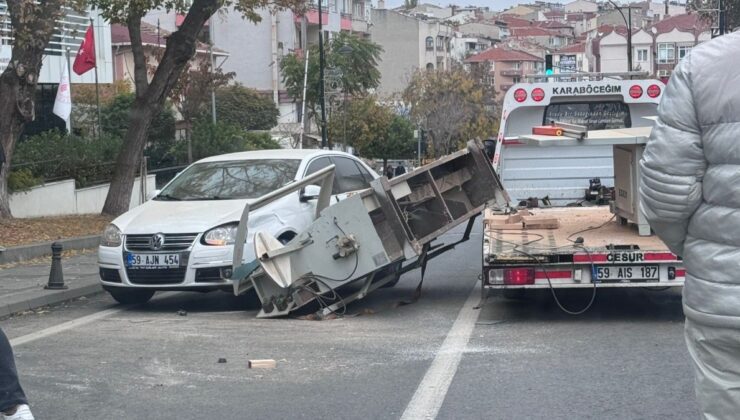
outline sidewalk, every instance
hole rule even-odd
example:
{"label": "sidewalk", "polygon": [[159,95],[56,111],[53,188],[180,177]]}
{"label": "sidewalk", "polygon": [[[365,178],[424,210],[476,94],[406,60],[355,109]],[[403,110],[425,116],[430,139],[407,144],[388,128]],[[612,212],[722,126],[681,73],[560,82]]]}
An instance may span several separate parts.
{"label": "sidewalk", "polygon": [[97,261],[97,252],[63,258],[62,263],[65,283],[69,288],[65,290],[47,290],[43,288],[47,284],[50,270],[50,258],[46,258],[41,261],[23,263],[5,268],[0,268],[0,318],[15,313],[57,303],[102,291],[99,281]]}

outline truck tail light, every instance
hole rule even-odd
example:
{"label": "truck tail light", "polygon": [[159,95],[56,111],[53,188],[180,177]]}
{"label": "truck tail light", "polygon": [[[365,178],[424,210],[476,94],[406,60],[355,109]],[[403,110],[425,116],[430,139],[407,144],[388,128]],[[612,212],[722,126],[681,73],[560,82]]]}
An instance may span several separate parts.
{"label": "truck tail light", "polygon": [[527,98],[527,93],[525,89],[521,88],[515,90],[514,95],[514,99],[518,102],[524,102]]}
{"label": "truck tail light", "polygon": [[545,93],[543,89],[539,88],[536,88],[532,90],[531,94],[531,98],[536,102],[540,102],[544,99],[545,95]]}
{"label": "truck tail light", "polygon": [[647,94],[650,98],[654,98],[658,97],[661,93],[661,88],[657,85],[650,85],[647,90]]}
{"label": "truck tail light", "polygon": [[641,97],[643,93],[643,90],[641,86],[637,85],[633,85],[629,90],[629,94],[633,99],[637,99]]}
{"label": "truck tail light", "polygon": [[534,284],[535,278],[535,272],[534,268],[513,268],[504,270],[504,284],[509,285],[523,285]]}

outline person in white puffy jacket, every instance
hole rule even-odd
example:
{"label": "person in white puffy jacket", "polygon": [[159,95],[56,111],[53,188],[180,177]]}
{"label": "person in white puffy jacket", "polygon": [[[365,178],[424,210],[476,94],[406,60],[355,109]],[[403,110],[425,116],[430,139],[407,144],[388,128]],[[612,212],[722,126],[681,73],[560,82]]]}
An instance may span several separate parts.
{"label": "person in white puffy jacket", "polygon": [[671,76],[658,110],[658,118],[641,162],[640,192],[642,199],[642,209],[654,231],[675,254],[683,257],[687,273],[683,296],[683,307],[686,318],[685,338],[694,367],[696,392],[703,419],[740,419],[740,33],[732,33],[695,47],[678,65]]}

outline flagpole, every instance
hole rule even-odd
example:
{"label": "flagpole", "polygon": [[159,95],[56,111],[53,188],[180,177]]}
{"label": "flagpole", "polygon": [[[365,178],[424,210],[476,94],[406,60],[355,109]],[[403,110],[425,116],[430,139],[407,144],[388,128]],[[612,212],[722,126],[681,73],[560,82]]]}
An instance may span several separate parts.
{"label": "flagpole", "polygon": [[95,29],[94,22],[92,17],[90,17],[90,21],[91,27],[93,31],[93,39],[94,43],[93,47],[93,51],[95,51],[95,56],[96,56],[94,69],[95,71],[95,78],[96,100],[97,111],[98,133],[98,141],[100,141],[102,130],[101,115],[100,100],[99,87],[98,72],[98,68],[97,64],[98,62],[97,55],[98,57],[98,52],[95,39]]}
{"label": "flagpole", "polygon": [[[72,97],[71,86],[71,72],[70,51],[70,47],[66,47],[66,60],[68,75],[68,85],[70,98]],[[72,117],[70,112],[70,115],[66,121],[65,121],[67,126],[68,134],[72,135]]]}

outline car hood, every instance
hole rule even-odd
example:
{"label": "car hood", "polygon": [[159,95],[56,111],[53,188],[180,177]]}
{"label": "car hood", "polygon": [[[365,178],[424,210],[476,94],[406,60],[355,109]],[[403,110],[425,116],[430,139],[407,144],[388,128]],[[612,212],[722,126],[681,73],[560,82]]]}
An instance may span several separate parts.
{"label": "car hood", "polygon": [[[246,204],[254,200],[220,200],[198,201],[169,201],[151,200],[116,218],[113,222],[125,234],[180,233],[200,233],[219,225],[239,220]],[[250,226],[259,220],[258,212],[262,214],[269,206],[250,214]]]}

